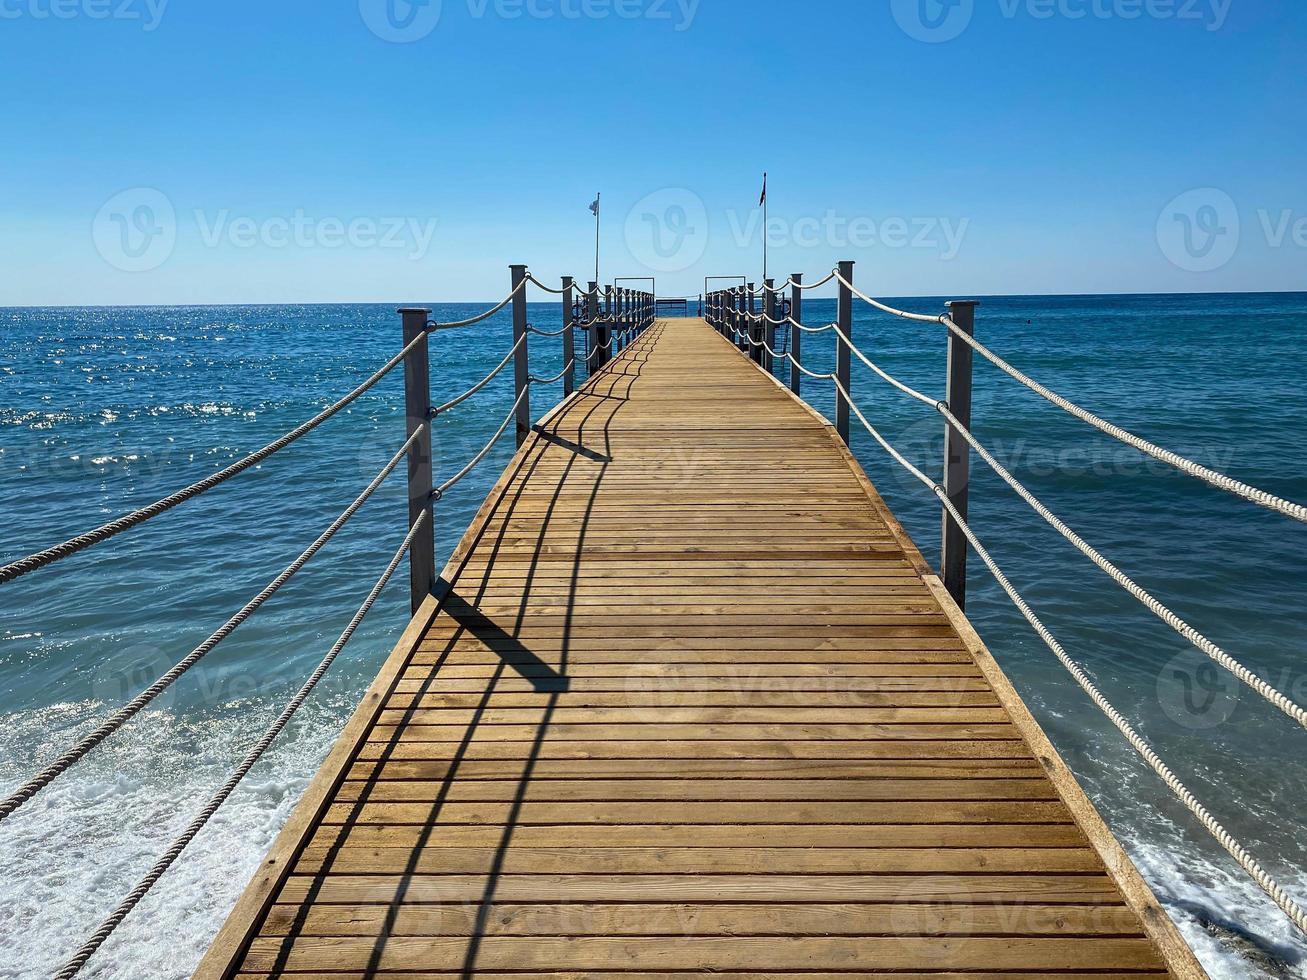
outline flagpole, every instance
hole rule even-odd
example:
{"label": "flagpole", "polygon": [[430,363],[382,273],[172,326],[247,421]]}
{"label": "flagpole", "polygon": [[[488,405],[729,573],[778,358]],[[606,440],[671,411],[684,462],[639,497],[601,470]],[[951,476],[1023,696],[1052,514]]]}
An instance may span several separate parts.
{"label": "flagpole", "polygon": [[600,277],[600,233],[601,211],[601,194],[596,194],[596,201],[595,215],[596,219],[596,241],[595,264],[595,281],[597,285],[601,282]]}
{"label": "flagpole", "polygon": [[767,173],[764,172],[762,203],[764,210],[764,220],[762,233],[763,243],[763,281],[766,282],[768,271],[768,223],[769,203],[767,193]]}

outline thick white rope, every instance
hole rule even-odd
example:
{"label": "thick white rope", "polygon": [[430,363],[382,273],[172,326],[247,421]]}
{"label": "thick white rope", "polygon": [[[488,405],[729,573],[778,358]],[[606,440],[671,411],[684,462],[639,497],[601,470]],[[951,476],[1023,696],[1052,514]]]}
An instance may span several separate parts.
{"label": "thick white rope", "polygon": [[774,358],[783,361],[787,360],[806,376],[819,380],[834,380],[837,376],[833,373],[817,373],[810,370],[806,367],[789,352],[777,352],[765,341],[755,341],[744,332],[731,328],[736,338],[744,340],[752,347],[762,347]]}
{"label": "thick white rope", "polygon": [[937,403],[937,409],[976,451],[985,462],[1033,509],[1073,545],[1151,612],[1206,655],[1303,727],[1307,727],[1307,710],[1249,669],[1180,617],[1168,607],[1136,583],[1113,563],[1096,550],[1054,514],[992,456],[985,446],[955,417],[946,404]]}
{"label": "thick white rope", "polygon": [[1077,662],[1073,660],[1013,586],[952,503],[941,486],[908,461],[871,424],[836,379],[835,384],[865,428],[890,455],[938,497],[1003,590],[1049,648],[1087,694],[1178,798],[1212,836],[1240,865],[1258,885],[1281,909],[1300,931],[1307,935],[1307,912],[1264,870],[1256,859],[1214,818],[1113,705],[1104,697]]}
{"label": "thick white rope", "polygon": [[444,494],[468,475],[480,464],[502,437],[509,425],[514,419],[518,408],[531,390],[532,385],[528,383],[522,390],[502,423],[486,445],[459,472],[435,489],[432,496],[433,500],[439,500]]}
{"label": "thick white rope", "polygon": [[112,735],[230,635],[297,573],[338,532],[375,492],[415,445],[425,430],[419,426],[365,489],[305,551],[207,639],[129,703],[0,803],[0,821],[6,819],[59,776],[83,758],[100,743]]}
{"label": "thick white rope", "polygon": [[456,407],[476,394],[483,389],[496,377],[502,372],[513,359],[521,345],[527,340],[524,335],[518,339],[503,359],[489,374],[476,384],[455,398],[433,409],[431,416],[435,417],[445,413]]}
{"label": "thick white rope", "polygon": [[347,395],[277,440],[204,479],[147,506],[120,517],[94,530],[79,535],[53,547],[0,567],[0,585],[109,539],[217,486],[285,448],[346,408],[378,383],[405,359],[425,338],[420,336],[415,338],[377,371]]}
{"label": "thick white rope", "polygon": [[1221,825],[1163,761],[1147,741],[1142,738],[1124,717],[1100,692],[1077,662],[1073,660],[1012,585],[940,487],[935,485],[932,490],[955,520],[973,548],[1018,609],[1080,686],[1168,787],[1214,838],[1277,905],[1301,932],[1307,935],[1307,913],[1236,839]]}
{"label": "thick white rope", "polygon": [[833,269],[827,276],[817,282],[801,284],[794,283],[792,279],[788,279],[786,283],[782,288],[788,287],[804,291],[822,286],[830,282],[837,277],[838,269]]}
{"label": "thick white rope", "polygon": [[[557,295],[561,295],[569,288],[581,295],[587,295],[592,291],[582,287],[574,279],[572,286],[559,288],[549,286],[535,277],[533,274],[528,271],[526,279],[541,289],[549,293]],[[593,291],[598,293],[598,287]]]}
{"label": "thick white rope", "polygon": [[942,317],[940,322],[998,368],[1056,406],[1112,437],[1201,481],[1301,522],[1307,523],[1307,506],[1290,501],[1206,467],[1140,437],[1082,408],[1037,382],[991,351],[961,328],[949,317]]}
{"label": "thick white rope", "polygon": [[891,307],[866,295],[844,279],[837,272],[834,277],[840,284],[849,289],[852,294],[875,308],[895,316],[914,321],[937,323],[942,322],[943,317],[936,315],[929,315],[910,312]]}
{"label": "thick white rope", "polygon": [[438,331],[461,328],[479,323],[493,316],[505,308],[514,298],[520,292],[525,288],[527,281],[525,277],[510,293],[506,298],[490,309],[470,318],[458,321],[446,322],[431,321],[428,325],[428,331]]}
{"label": "thick white rope", "polygon": [[861,362],[891,386],[938,411],[992,469],[1037,513],[1075,547],[1146,608],[1194,646],[1300,725],[1307,728],[1307,710],[1230,655],[1135,582],[1060,519],[988,451],[970,429],[962,424],[945,401],[933,399],[893,377],[868,358],[837,325],[837,334]]}
{"label": "thick white rope", "polygon": [[933,408],[937,408],[941,404],[938,399],[933,399],[893,377],[868,358],[836,324],[832,324],[835,332],[854,356],[883,380],[901,392],[916,400]]}
{"label": "thick white rope", "polygon": [[382,574],[337,640],[303,685],[206,805],[111,914],[55,976],[55,980],[72,980],[173,864],[230,796],[307,700],[373,607],[389,582],[428,516],[423,510]]}
{"label": "thick white rope", "polygon": [[549,378],[540,378],[533,375],[529,376],[529,381],[533,384],[545,386],[559,382],[572,370],[575,365],[575,358],[571,358],[559,373]]}
{"label": "thick white rope", "polygon": [[570,323],[557,330],[553,331],[547,331],[528,324],[527,329],[528,332],[539,336],[549,338],[561,336],[573,327]]}

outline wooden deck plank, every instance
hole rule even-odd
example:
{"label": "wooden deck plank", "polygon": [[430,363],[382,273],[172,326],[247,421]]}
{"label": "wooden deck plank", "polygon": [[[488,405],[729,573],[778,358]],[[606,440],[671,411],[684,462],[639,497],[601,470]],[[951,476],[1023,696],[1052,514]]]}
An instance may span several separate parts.
{"label": "wooden deck plank", "polygon": [[662,321],[540,425],[494,488],[445,572],[446,592],[411,624],[196,976],[328,980],[435,978],[637,980],[676,977],[941,980],[1202,978],[1202,972],[971,629],[826,423],[756,369],[700,320]]}

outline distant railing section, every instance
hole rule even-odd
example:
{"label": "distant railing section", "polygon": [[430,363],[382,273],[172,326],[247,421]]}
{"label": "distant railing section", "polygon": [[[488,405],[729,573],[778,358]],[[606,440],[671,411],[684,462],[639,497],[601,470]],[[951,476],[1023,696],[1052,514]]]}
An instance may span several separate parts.
{"label": "distant railing section", "polygon": [[[789,388],[801,398],[803,377],[833,385],[836,406],[834,427],[846,445],[850,440],[850,420],[854,416],[884,452],[939,499],[942,509],[941,580],[960,608],[966,600],[966,549],[973,548],[1008,597],[1069,674],[1180,801],[1305,935],[1307,931],[1307,912],[1203,806],[1127,720],[1101,693],[1084,669],[1067,652],[1008,579],[968,523],[969,468],[972,449],[1031,508],[1118,585],[1192,645],[1295,722],[1307,729],[1307,710],[1245,666],[1144,589],[1073,530],[999,462],[972,430],[973,355],[977,353],[1011,378],[1073,416],[1137,450],[1217,488],[1306,524],[1307,508],[1213,470],[1140,437],[1080,407],[1017,369],[975,338],[975,300],[951,301],[943,314],[922,314],[894,308],[859,291],[854,284],[854,262],[842,261],[821,280],[807,285],[797,273],[779,287],[769,278],[759,291],[750,281],[705,293],[705,319],[769,374],[782,360],[790,363]],[[943,326],[948,331],[944,398],[932,398],[889,374],[854,344],[854,299],[881,312],[912,321]],[[942,481],[934,481],[897,449],[872,424],[853,398],[852,363],[855,358],[890,388],[940,413],[946,426]],[[833,281],[837,288],[836,321],[814,326],[803,323],[803,293]],[[834,372],[815,372],[802,363],[803,336],[831,331],[835,334],[836,362]],[[789,350],[777,350],[777,328],[788,334]]]}
{"label": "distant railing section", "polygon": [[[588,373],[601,373],[612,358],[654,322],[656,303],[652,292],[608,286],[601,292],[596,282],[579,292],[572,277],[562,277],[560,289],[546,286],[523,265],[510,266],[511,290],[501,302],[473,317],[453,322],[435,322],[426,308],[401,308],[402,348],[349,393],[274,442],[186,488],[54,546],[0,566],[0,586],[102,543],[210,490],[281,451],[343,410],[402,365],[405,383],[406,437],[396,452],[353,502],[287,567],[204,641],[143,691],[0,802],[1,823],[135,717],[237,629],[314,557],[374,495],[401,463],[407,464],[408,521],[403,541],[331,649],[237,767],[149,871],[56,975],[59,980],[74,978],[219,809],[300,708],[354,634],[408,554],[411,604],[415,613],[437,590],[434,503],[476,469],[512,425],[520,448],[531,431],[530,390],[562,382],[565,399],[576,391],[575,331],[584,332]],[[510,307],[514,340],[505,357],[479,382],[438,407],[431,404],[429,339],[436,333],[478,325]],[[489,441],[456,473],[434,486],[431,423],[481,392],[512,364],[514,379],[514,404]],[[530,284],[561,297],[562,328],[550,331],[530,324],[526,292]],[[530,336],[562,339],[563,370],[550,378],[530,373]]]}

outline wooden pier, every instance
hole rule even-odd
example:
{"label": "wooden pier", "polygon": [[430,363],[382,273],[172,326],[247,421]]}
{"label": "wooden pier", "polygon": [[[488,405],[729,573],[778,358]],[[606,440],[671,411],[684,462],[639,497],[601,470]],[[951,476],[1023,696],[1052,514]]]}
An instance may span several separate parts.
{"label": "wooden pier", "polygon": [[1203,978],[1202,970],[979,639],[829,425],[699,319],[661,320],[534,429],[481,508],[431,598],[410,625],[196,974],[198,978],[522,978],[637,980],[684,977],[935,980]]}

